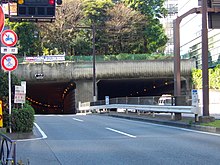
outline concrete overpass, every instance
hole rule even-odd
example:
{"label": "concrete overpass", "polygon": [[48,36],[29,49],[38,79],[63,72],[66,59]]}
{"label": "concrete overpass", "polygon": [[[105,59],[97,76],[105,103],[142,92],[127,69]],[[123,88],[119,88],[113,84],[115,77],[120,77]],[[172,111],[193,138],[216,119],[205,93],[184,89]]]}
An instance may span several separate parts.
{"label": "concrete overpass", "polygon": [[[51,109],[51,113],[56,113],[53,109],[57,109],[57,113],[70,113],[75,112],[79,101],[84,102],[93,100],[93,69],[92,62],[63,62],[61,63],[50,62],[46,63],[27,63],[19,64],[18,68],[13,73],[23,80],[27,80],[27,98],[33,103],[38,104],[38,109],[44,104],[44,109],[40,112],[42,113]],[[132,96],[140,96],[159,95],[164,92],[173,94],[173,87],[174,67],[173,60],[150,60],[146,61],[120,61],[96,62],[96,80],[98,99],[103,99],[107,95],[111,97]],[[181,66],[182,94],[189,94],[191,87],[190,81],[192,68],[195,68],[195,61],[191,60],[181,60]],[[43,74],[42,78],[36,78],[35,74]]]}

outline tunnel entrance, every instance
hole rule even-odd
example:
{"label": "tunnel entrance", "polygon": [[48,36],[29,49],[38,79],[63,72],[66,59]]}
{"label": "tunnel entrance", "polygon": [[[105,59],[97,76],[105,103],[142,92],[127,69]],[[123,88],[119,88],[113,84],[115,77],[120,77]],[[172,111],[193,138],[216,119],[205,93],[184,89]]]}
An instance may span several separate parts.
{"label": "tunnel entrance", "polygon": [[123,79],[105,80],[101,80],[97,83],[98,95],[98,99],[100,100],[104,100],[106,95],[110,97],[110,98],[121,97],[134,97],[155,96],[160,96],[163,94],[169,94],[173,95],[174,89],[174,85],[173,78],[150,78],[146,79]]}
{"label": "tunnel entrance", "polygon": [[74,82],[34,82],[32,83],[27,83],[27,99],[35,110],[35,114],[74,114],[76,113],[75,102],[75,90],[76,86]]}

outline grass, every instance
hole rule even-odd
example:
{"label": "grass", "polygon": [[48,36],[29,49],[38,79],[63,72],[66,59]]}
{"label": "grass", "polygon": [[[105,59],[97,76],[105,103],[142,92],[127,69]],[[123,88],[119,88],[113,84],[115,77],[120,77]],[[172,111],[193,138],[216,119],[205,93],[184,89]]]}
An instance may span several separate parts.
{"label": "grass", "polygon": [[214,122],[204,123],[199,124],[205,126],[210,126],[218,128],[220,128],[220,120],[215,120]]}

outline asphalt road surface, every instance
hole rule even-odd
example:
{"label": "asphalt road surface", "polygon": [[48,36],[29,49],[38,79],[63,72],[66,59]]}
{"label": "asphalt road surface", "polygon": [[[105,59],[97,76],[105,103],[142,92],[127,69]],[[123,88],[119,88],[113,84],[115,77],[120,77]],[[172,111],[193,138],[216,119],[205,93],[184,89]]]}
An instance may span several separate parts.
{"label": "asphalt road surface", "polygon": [[220,135],[167,126],[153,124],[151,123],[123,119],[105,116],[93,115],[79,116],[75,115],[62,116],[36,116],[36,122],[43,132],[43,139],[38,139],[26,140],[17,142],[17,159],[22,161],[24,164],[37,165],[216,165],[220,164]]}

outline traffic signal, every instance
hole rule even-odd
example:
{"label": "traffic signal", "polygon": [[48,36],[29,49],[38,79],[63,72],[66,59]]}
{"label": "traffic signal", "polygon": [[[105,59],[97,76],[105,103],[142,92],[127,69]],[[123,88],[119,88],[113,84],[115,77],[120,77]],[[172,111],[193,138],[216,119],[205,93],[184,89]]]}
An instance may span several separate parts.
{"label": "traffic signal", "polygon": [[55,17],[55,9],[56,5],[55,0],[17,0],[17,16],[20,17],[29,17],[33,18],[38,17]]}
{"label": "traffic signal", "polygon": [[57,5],[62,5],[62,0],[57,0]]}

